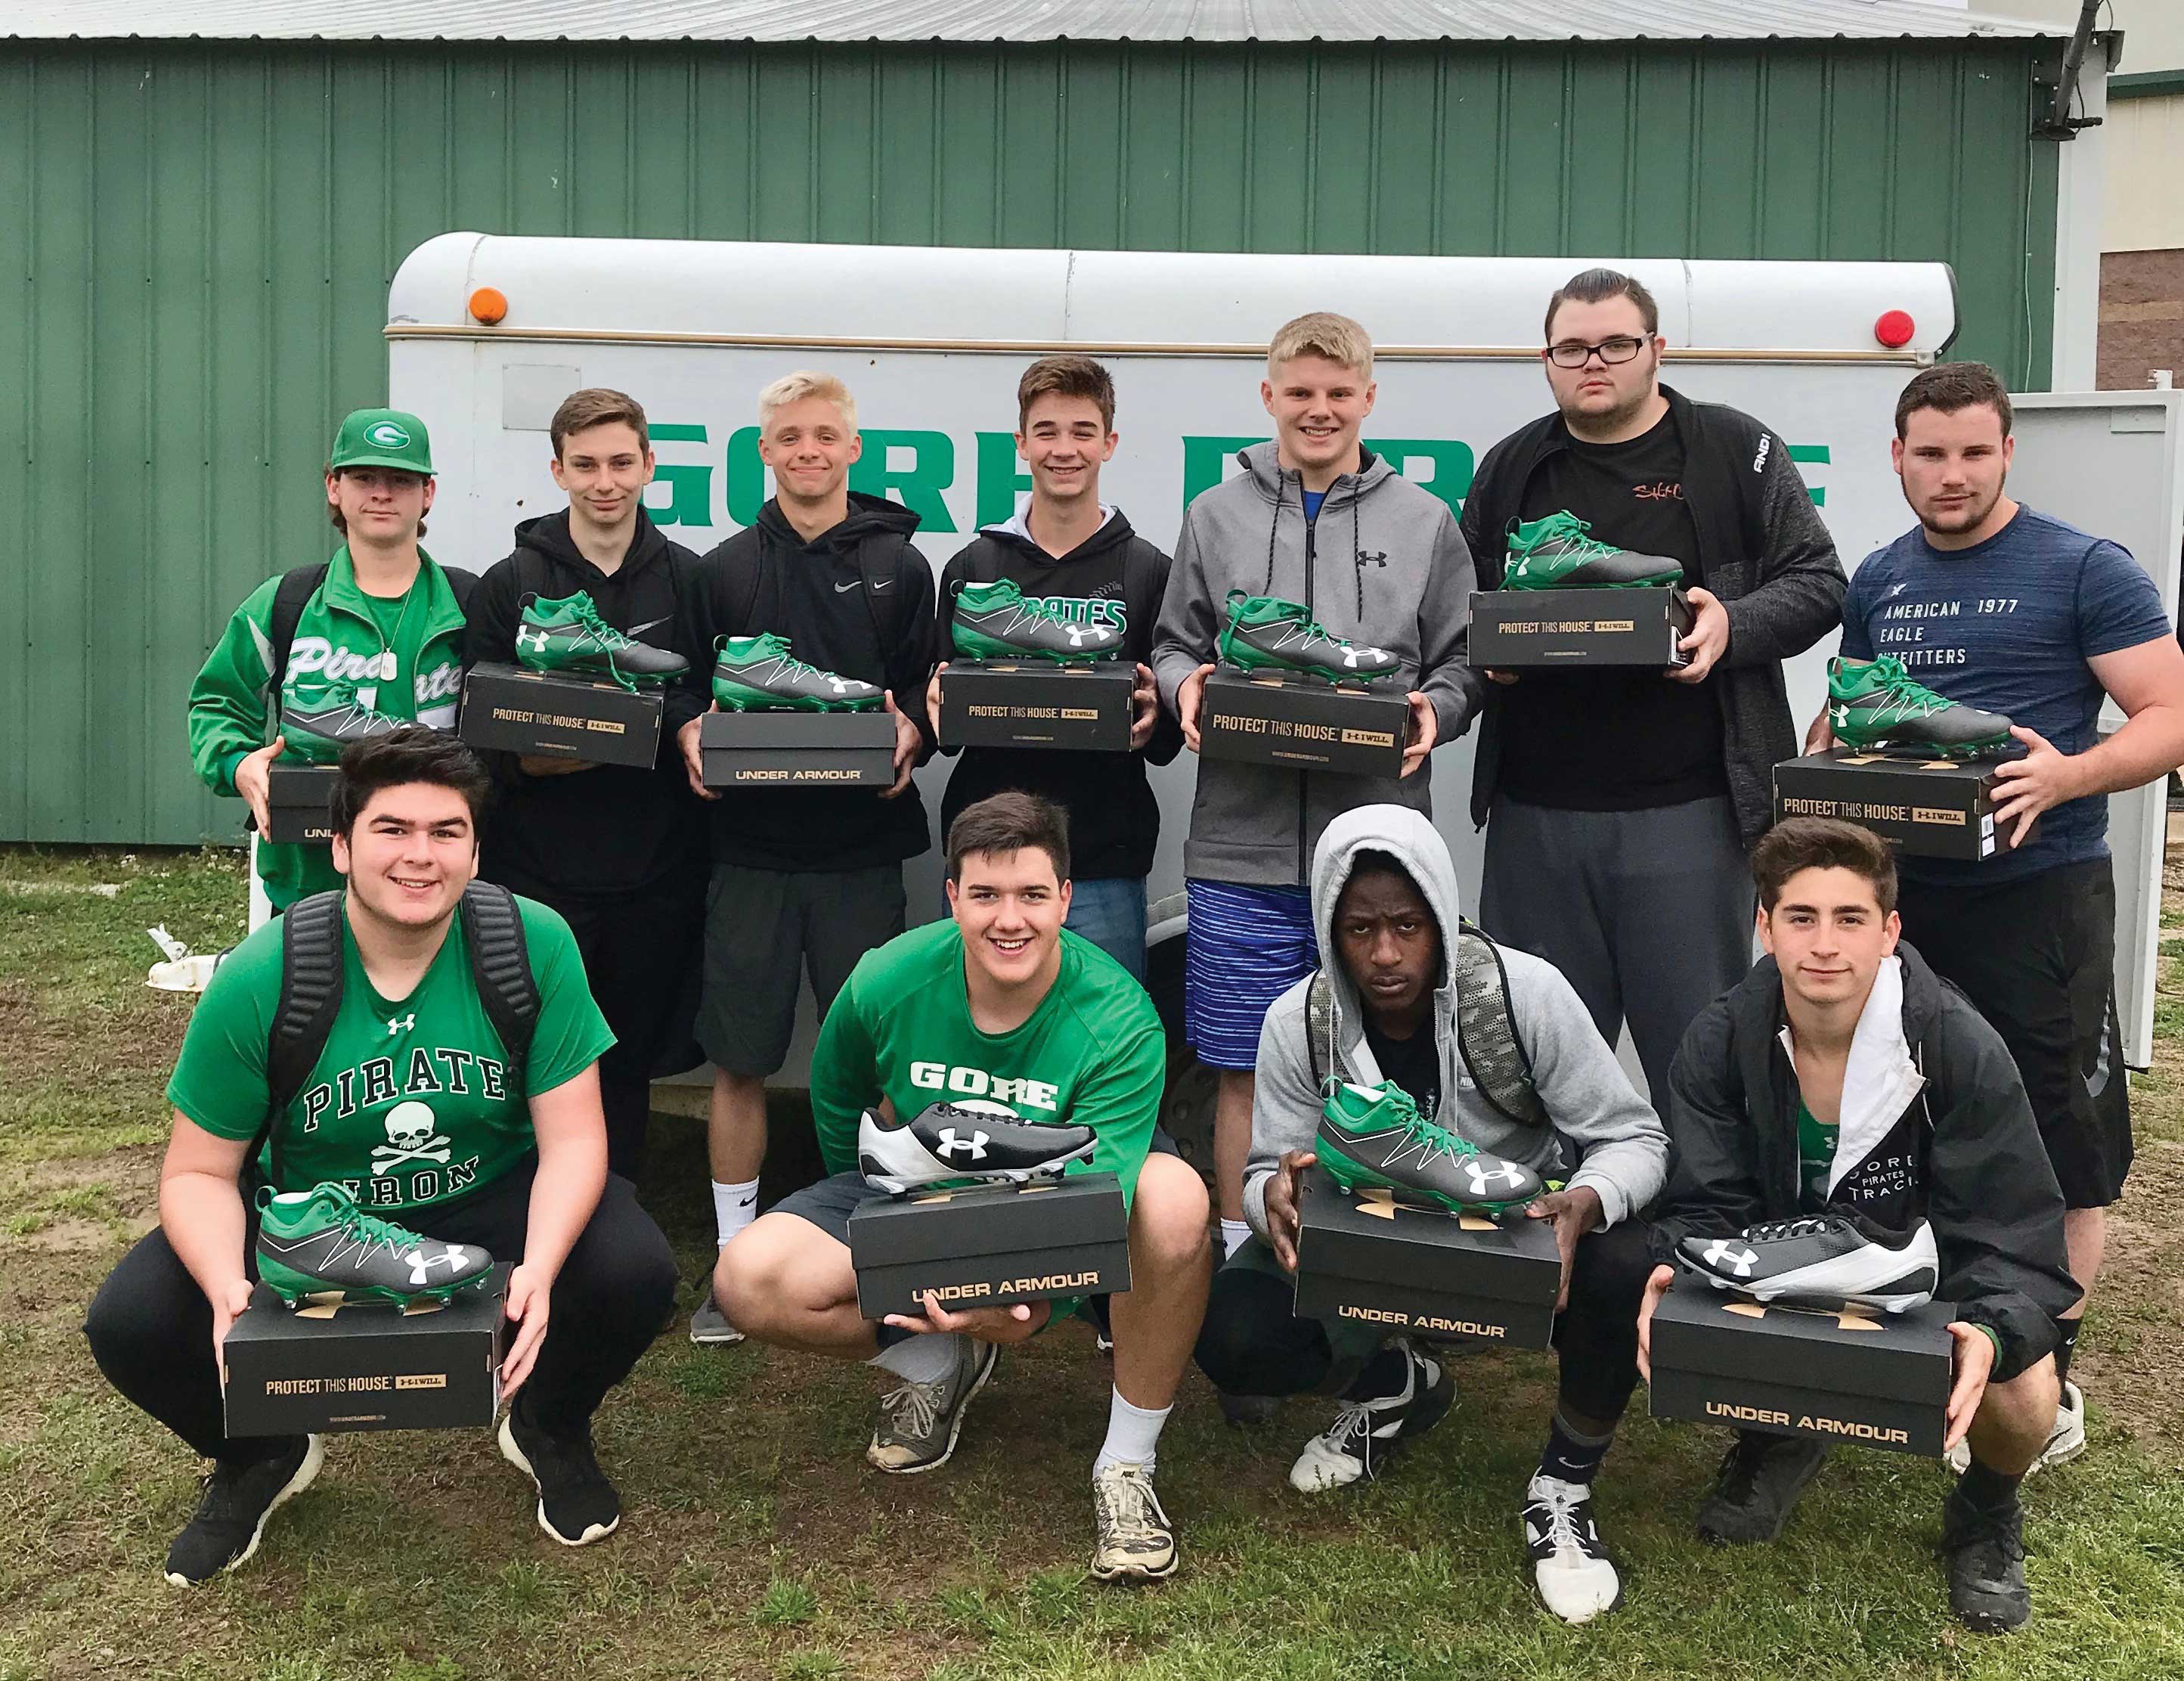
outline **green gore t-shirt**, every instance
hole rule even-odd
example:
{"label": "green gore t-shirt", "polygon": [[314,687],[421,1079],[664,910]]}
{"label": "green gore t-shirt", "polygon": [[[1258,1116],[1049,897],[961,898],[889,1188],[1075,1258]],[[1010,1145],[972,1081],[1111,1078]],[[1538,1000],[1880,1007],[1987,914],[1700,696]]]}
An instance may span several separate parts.
{"label": "green gore t-shirt", "polygon": [[1801,1205],[1806,1214],[1819,1214],[1827,1204],[1830,1179],[1839,1134],[1839,1125],[1817,1120],[1801,1097],[1797,1116],[1800,1170]]}
{"label": "green gore t-shirt", "polygon": [[[460,908],[439,952],[406,999],[387,1000],[372,989],[343,917],[344,978],[340,1009],[319,1060],[276,1129],[269,1176],[278,1191],[304,1191],[323,1181],[342,1181],[368,1209],[421,1209],[476,1190],[519,1164],[535,1147],[526,1099],[576,1078],[615,1042],[590,993],[572,933],[557,912],[519,896],[519,909],[540,1005],[526,1069],[515,1075],[473,982]],[[256,1135],[270,1101],[266,1048],[281,988],[283,921],[277,918],[243,941],[218,969],[198,1002],[166,1092],[170,1102],[196,1125],[222,1138],[248,1141]]]}
{"label": "green gore t-shirt", "polygon": [[904,1121],[940,1101],[1034,1122],[1089,1126],[1097,1133],[1095,1155],[1082,1170],[1115,1172],[1128,1198],[1149,1148],[1164,1085],[1165,1046],[1158,1015],[1145,990],[1114,959],[1072,932],[1062,931],[1060,970],[1045,1000],[1027,1020],[1006,1035],[984,1034],[972,1021],[965,980],[961,935],[951,919],[909,930],[864,956],[827,1014],[813,1053],[811,1096],[820,1148],[830,1172],[854,1170],[860,1114],[884,1095]]}

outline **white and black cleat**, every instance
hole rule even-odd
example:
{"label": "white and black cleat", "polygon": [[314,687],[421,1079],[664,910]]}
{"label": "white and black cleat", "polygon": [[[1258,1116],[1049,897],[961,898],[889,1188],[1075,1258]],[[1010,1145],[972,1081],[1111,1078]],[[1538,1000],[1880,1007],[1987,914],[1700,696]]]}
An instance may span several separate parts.
{"label": "white and black cleat", "polygon": [[1892,1231],[1855,1214],[1840,1212],[1752,1226],[1735,1237],[1687,1237],[1678,1244],[1677,1259],[1683,1270],[1719,1288],[1736,1293],[1759,1303],[1826,1309],[1862,1305],[1895,1314],[1926,1304],[1938,1286],[1938,1252],[1930,1226],[1923,1220],[1907,1231]]}
{"label": "white and black cleat", "polygon": [[971,1182],[1016,1183],[1061,1176],[1070,1166],[1091,1159],[1096,1142],[1093,1129],[1082,1126],[1024,1123],[1010,1115],[942,1103],[931,1105],[908,1123],[890,1125],[872,1109],[864,1111],[859,1131],[859,1169],[871,1186],[896,1196],[941,1185]]}

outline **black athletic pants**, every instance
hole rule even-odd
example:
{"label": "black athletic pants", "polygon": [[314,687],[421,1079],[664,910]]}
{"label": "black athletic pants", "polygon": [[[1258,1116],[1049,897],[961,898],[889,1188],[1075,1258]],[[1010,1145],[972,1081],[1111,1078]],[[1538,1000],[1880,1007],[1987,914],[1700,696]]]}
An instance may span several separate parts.
{"label": "black athletic pants", "polygon": [[[583,1429],[608,1391],[624,1378],[660,1329],[673,1301],[678,1276],[668,1241],[637,1203],[630,1183],[610,1174],[598,1206],[550,1290],[548,1332],[519,1398],[526,1420],[553,1435]],[[134,1246],[103,1284],[83,1326],[96,1362],[116,1390],[204,1456],[248,1460],[272,1449],[278,1438],[228,1438],[225,1434],[221,1396],[211,1343],[211,1304],[158,1228]],[[485,1247],[499,1260],[519,1262],[523,1253],[534,1159],[464,1198],[436,1207],[417,1222],[433,1237]],[[256,1211],[250,1210],[245,1236],[245,1269],[255,1278]]]}
{"label": "black athletic pants", "polygon": [[695,1005],[699,936],[702,933],[706,880],[701,863],[641,892],[607,896],[575,895],[499,867],[491,879],[513,891],[548,905],[566,918],[576,938],[591,991],[617,1042],[600,1058],[599,1068],[611,1171],[635,1181],[638,1176],[649,1122],[651,1079],[663,1056],[689,1041]]}
{"label": "black athletic pants", "polygon": [[[1295,1317],[1292,1310],[1294,1283],[1279,1268],[1268,1246],[1255,1238],[1217,1272],[1195,1352],[1198,1365],[1219,1390],[1234,1395],[1281,1396],[1311,1391],[1340,1393],[1351,1383],[1383,1339],[1358,1327],[1341,1326],[1340,1349],[1323,1322]],[[1646,1223],[1633,1218],[1582,1238],[1575,1253],[1568,1308],[1557,1317],[1552,1339],[1559,1354],[1561,1400],[1566,1408],[1593,1421],[1611,1422],[1621,1417],[1636,1383],[1636,1321],[1645,1283],[1652,1270]]]}

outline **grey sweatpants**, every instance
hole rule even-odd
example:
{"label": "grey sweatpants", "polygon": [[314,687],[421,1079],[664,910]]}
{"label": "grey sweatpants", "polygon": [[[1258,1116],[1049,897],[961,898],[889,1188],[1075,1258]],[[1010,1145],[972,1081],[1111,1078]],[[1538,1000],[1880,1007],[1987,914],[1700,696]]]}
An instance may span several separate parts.
{"label": "grey sweatpants", "polygon": [[1548,960],[1568,980],[1611,1047],[1626,1020],[1657,1110],[1665,1104],[1669,1067],[1685,1029],[1706,1004],[1742,977],[1751,966],[1756,896],[1730,801],[1724,796],[1669,807],[1626,812],[1571,811],[1534,807],[1497,797],[1490,810],[1485,852],[1479,922],[1490,937]]}

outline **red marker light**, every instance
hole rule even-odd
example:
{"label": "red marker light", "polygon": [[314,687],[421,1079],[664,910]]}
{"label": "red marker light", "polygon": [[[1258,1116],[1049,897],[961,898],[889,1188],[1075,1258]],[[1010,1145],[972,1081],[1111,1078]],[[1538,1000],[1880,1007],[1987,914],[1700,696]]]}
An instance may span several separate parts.
{"label": "red marker light", "polygon": [[1873,329],[1874,336],[1881,345],[1892,349],[1901,348],[1910,342],[1914,334],[1915,324],[1908,313],[1900,310],[1891,310],[1882,314],[1877,320]]}

